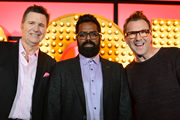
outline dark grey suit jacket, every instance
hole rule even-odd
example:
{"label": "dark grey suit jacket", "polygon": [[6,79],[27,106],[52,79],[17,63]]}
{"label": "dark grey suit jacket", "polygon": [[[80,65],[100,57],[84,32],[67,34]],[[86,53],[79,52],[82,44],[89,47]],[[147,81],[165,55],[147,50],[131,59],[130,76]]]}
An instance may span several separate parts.
{"label": "dark grey suit jacket", "polygon": [[[0,120],[7,120],[16,94],[17,87],[18,73],[18,54],[19,50],[18,43],[20,42],[14,43],[4,42],[0,42]],[[45,91],[47,86],[48,78],[43,76],[45,72],[50,72],[51,66],[56,63],[55,62],[51,57],[40,51],[39,52],[37,69],[34,86],[32,100],[32,111],[31,116],[32,114],[32,120],[41,120],[42,118],[43,107],[44,103],[44,99]]]}
{"label": "dark grey suit jacket", "polygon": [[[82,78],[80,64],[79,59],[79,55],[75,58],[71,59],[57,63],[53,68],[50,79],[48,90],[44,119],[47,120],[85,120],[86,118],[86,108],[84,91]],[[120,64],[106,60],[101,58],[102,69],[103,79],[103,104],[104,116],[104,120],[131,120],[132,118],[132,112],[130,95],[125,71],[121,64]]]}

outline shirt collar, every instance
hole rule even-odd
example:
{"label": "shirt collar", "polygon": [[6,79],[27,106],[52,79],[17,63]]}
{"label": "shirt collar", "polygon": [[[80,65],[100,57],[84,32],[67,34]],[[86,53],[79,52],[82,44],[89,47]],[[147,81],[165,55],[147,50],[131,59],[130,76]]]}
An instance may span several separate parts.
{"label": "shirt collar", "polygon": [[[22,44],[21,39],[19,41],[19,54],[22,54],[24,57],[26,54],[26,52]],[[29,56],[33,56],[38,57],[39,49],[32,54]]]}
{"label": "shirt collar", "polygon": [[80,54],[79,53],[80,62],[84,63],[82,64],[87,64],[89,60],[93,60],[95,64],[99,64],[100,60],[99,54],[96,55],[93,59],[89,58],[86,57]]}

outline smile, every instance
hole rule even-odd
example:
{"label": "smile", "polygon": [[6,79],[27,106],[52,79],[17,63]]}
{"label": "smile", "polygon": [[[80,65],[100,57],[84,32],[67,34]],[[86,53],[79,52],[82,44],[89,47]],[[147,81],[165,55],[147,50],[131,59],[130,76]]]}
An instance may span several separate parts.
{"label": "smile", "polygon": [[137,43],[134,45],[138,47],[139,46],[143,46],[145,44],[143,43]]}
{"label": "smile", "polygon": [[37,34],[31,33],[32,36],[40,36],[40,34]]}

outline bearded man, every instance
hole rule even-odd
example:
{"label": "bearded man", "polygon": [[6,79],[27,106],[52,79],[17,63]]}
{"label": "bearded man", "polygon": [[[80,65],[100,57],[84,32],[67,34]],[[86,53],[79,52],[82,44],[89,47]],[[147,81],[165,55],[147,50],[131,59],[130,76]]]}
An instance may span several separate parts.
{"label": "bearded man", "polygon": [[77,39],[79,55],[74,58],[57,63],[54,67],[52,71],[48,90],[47,94],[47,98],[45,110],[45,119],[48,120],[132,120],[131,107],[131,101],[127,79],[125,71],[121,64],[113,62],[111,62],[100,57],[99,53],[100,49],[100,43],[102,35],[100,34],[101,30],[100,25],[96,18],[92,15],[87,14],[80,16],[76,25]]}

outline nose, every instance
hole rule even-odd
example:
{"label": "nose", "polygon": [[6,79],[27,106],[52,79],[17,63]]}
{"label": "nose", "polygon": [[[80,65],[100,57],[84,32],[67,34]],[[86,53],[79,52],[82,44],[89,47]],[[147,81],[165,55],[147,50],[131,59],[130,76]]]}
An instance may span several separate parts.
{"label": "nose", "polygon": [[37,32],[39,31],[39,26],[40,25],[36,24],[34,26],[34,31]]}
{"label": "nose", "polygon": [[140,34],[141,33],[136,33],[136,40],[141,40],[142,38]]}
{"label": "nose", "polygon": [[89,40],[91,39],[89,38],[91,38],[89,34],[87,34],[86,39]]}

